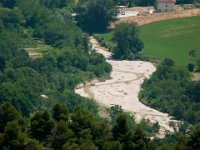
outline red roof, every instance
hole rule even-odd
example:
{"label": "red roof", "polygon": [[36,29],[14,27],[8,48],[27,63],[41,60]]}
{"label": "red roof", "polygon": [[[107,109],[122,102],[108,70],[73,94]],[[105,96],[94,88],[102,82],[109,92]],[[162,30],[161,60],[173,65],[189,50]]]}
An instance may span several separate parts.
{"label": "red roof", "polygon": [[176,0],[156,0],[158,4],[159,3],[176,3]]}

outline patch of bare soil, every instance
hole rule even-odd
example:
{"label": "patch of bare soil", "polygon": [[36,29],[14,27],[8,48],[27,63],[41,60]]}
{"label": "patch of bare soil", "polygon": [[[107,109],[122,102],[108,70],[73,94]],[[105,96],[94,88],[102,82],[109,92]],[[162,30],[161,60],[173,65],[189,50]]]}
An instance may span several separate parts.
{"label": "patch of bare soil", "polygon": [[171,19],[182,18],[187,17],[196,16],[200,15],[200,9],[196,8],[194,9],[182,10],[178,10],[170,12],[166,12],[160,13],[149,14],[137,16],[129,17],[119,18],[116,22],[111,24],[110,28],[114,28],[117,24],[124,22],[134,22],[140,26],[141,25],[147,24],[152,22],[156,22],[158,21]]}
{"label": "patch of bare soil", "polygon": [[143,118],[147,120],[152,123],[158,122],[160,126],[160,129],[158,137],[164,137],[166,132],[173,132],[173,128],[169,125],[171,121],[178,122],[168,115],[168,114],[160,112],[145,105],[139,101],[138,95],[140,91],[140,87],[144,79],[149,77],[156,69],[154,65],[150,62],[138,61],[125,61],[127,60],[119,61],[113,60],[109,57],[111,57],[111,52],[104,48],[100,46],[98,42],[93,38],[91,38],[90,41],[92,48],[103,55],[112,66],[112,71],[109,79],[104,81],[100,81],[96,79],[86,83],[78,85],[75,90],[76,93],[84,97],[87,97],[96,100],[101,106],[110,107],[114,105],[121,105],[122,109],[128,112],[134,113],[135,118],[138,122]]}

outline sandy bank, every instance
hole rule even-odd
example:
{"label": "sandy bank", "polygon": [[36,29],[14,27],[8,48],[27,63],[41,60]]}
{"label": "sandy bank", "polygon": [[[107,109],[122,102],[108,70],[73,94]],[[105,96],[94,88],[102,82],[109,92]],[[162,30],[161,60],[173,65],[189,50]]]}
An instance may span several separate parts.
{"label": "sandy bank", "polygon": [[173,132],[173,129],[169,126],[169,122],[172,121],[170,116],[168,114],[160,112],[145,105],[139,101],[138,96],[140,91],[140,87],[144,79],[149,77],[156,69],[154,65],[150,62],[136,61],[116,61],[110,59],[111,53],[104,48],[101,48],[98,43],[93,37],[90,41],[94,50],[104,55],[107,60],[107,62],[111,64],[113,69],[111,73],[111,79],[107,80],[103,82],[96,80],[92,81],[84,86],[79,84],[79,87],[75,89],[75,92],[85,97],[93,98],[99,103],[109,107],[113,105],[120,105],[126,111],[133,112],[137,121],[140,121],[143,117],[153,123],[158,122],[161,127],[159,137],[163,137],[165,132],[168,131]]}

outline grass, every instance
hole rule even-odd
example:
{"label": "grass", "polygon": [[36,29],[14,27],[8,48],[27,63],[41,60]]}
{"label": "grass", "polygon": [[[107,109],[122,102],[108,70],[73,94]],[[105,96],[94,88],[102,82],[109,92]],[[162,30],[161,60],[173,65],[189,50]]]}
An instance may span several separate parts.
{"label": "grass", "polygon": [[200,16],[195,16],[197,17],[192,17],[180,19],[168,20],[156,22],[144,25],[140,27],[140,34],[141,38],[144,42],[145,47],[144,48],[142,52],[143,55],[154,57],[161,59],[166,58],[171,58],[175,61],[177,65],[186,66],[188,62],[191,62],[190,58],[188,54],[190,50],[195,49],[197,52],[197,56],[199,56],[200,58]]}
{"label": "grass", "polygon": [[46,45],[43,41],[31,39],[32,40],[28,39],[30,40],[25,41],[23,47],[24,45],[24,49],[28,52],[32,52],[36,54],[44,56],[45,55],[49,54],[53,55],[57,55],[57,54],[59,51],[51,46],[50,45]]}
{"label": "grass", "polygon": [[104,39],[102,40],[106,43],[105,44],[111,47],[114,47],[115,45],[114,41],[112,40],[113,34],[113,30],[109,30],[103,33],[98,33],[94,34],[94,36],[99,38]]}
{"label": "grass", "polygon": [[[194,49],[197,51],[197,55],[200,59],[200,16],[194,16],[196,17],[191,17],[179,19],[168,20],[156,22],[144,25],[140,27],[140,36],[144,43],[144,48],[141,53],[145,56],[161,59],[166,58],[171,58],[175,61],[177,65],[181,66],[185,66],[191,61],[189,56],[188,54],[190,50]],[[113,35],[113,31],[110,31],[105,33],[99,34],[94,34],[99,37],[104,38],[104,42],[109,45],[113,43],[112,39],[111,41]]]}

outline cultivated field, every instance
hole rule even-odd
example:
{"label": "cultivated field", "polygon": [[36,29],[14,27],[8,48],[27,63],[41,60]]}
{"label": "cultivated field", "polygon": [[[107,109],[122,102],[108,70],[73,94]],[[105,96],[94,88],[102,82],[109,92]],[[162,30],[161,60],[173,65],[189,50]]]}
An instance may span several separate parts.
{"label": "cultivated field", "polygon": [[161,59],[164,58],[170,58],[174,59],[177,64],[180,65],[186,65],[190,60],[190,56],[189,58],[188,52],[193,49],[197,50],[198,57],[200,54],[200,16],[195,16],[197,17],[192,17],[181,19],[168,20],[157,22],[152,23],[141,26],[141,32],[140,36],[144,42],[145,46],[142,53],[145,55],[156,57]]}
{"label": "cultivated field", "polygon": [[[193,16],[195,17],[190,17],[178,19],[166,20],[147,24],[140,26],[140,36],[141,38],[144,42],[144,49],[142,50],[142,54],[148,56],[157,58],[161,59],[166,58],[171,58],[179,65],[185,66],[187,63],[191,61],[188,52],[193,49],[197,50],[197,55],[200,56],[200,16]],[[105,43],[111,46],[112,40],[111,40],[113,32],[109,30],[109,32],[101,34],[95,34],[98,36],[104,38]]]}

